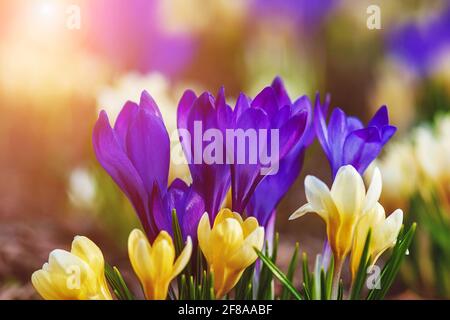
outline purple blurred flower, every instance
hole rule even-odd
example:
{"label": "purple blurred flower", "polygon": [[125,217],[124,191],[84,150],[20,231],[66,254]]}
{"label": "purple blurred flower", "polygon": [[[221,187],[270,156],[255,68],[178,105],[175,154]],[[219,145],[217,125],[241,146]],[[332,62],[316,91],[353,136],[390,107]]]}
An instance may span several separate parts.
{"label": "purple blurred flower", "polygon": [[333,178],[341,166],[350,164],[357,169],[357,171],[362,175],[372,161],[378,156],[383,147],[396,132],[396,127],[389,125],[388,111],[386,106],[382,106],[373,117],[366,128],[358,118],[348,116],[339,108],[335,108],[330,117],[328,125],[326,123],[326,118],[330,101],[328,95],[323,105],[321,104],[319,95],[317,95],[315,105],[315,119],[314,119],[316,134],[321,145],[330,163]]}
{"label": "purple blurred flower", "polygon": [[292,135],[298,134],[299,138],[294,141],[288,153],[280,160],[278,174],[265,176],[257,186],[246,207],[247,214],[257,217],[258,221],[263,225],[268,225],[269,220],[274,216],[276,207],[297,178],[302,168],[305,150],[312,142],[314,138],[312,104],[307,96],[302,96],[292,103],[288,95],[280,78],[276,78],[271,87],[276,98],[276,105],[280,113],[285,113],[285,122],[289,119],[298,117],[297,121],[301,121],[296,133],[291,132]]}
{"label": "purple blurred flower", "polygon": [[444,50],[448,49],[450,42],[450,6],[447,6],[443,11],[430,16],[425,22],[409,22],[396,26],[387,36],[386,42],[390,54],[401,62],[406,64],[419,75],[424,76],[428,74],[434,66],[436,59]]}
{"label": "purple blurred flower", "polygon": [[254,0],[254,5],[256,12],[268,18],[280,15],[290,17],[294,20],[294,22],[306,29],[311,29],[321,24],[330,12],[332,10],[336,7],[339,0],[260,0]]}
{"label": "purple blurred flower", "polygon": [[[193,188],[204,198],[206,211],[210,216],[212,222],[221,207],[230,186],[230,168],[228,164],[224,163],[216,163],[206,164],[203,158],[196,162],[196,155],[202,156],[204,148],[210,143],[202,139],[201,143],[194,143],[184,140],[181,134],[180,141],[188,161],[193,183]],[[219,92],[216,99],[208,92],[204,92],[198,98],[192,90],[187,90],[183,95],[179,103],[177,114],[178,130],[187,130],[193,139],[199,139],[198,134],[194,129],[195,123],[201,123],[203,132],[210,129],[219,129],[223,137],[228,126],[233,112],[230,106],[226,104],[223,87]],[[224,156],[226,152],[224,148],[221,152]]]}
{"label": "purple blurred flower", "polygon": [[143,72],[154,71],[160,71],[169,76],[178,73],[183,70],[192,58],[195,50],[195,42],[192,36],[186,33],[170,32],[164,29],[160,10],[161,0],[97,0],[88,2],[86,10],[87,37],[91,46],[103,56],[112,61],[118,68]]}
{"label": "purple blurred flower", "polygon": [[204,210],[203,199],[189,187],[180,180],[175,180],[169,188],[167,188],[169,167],[170,145],[168,134],[158,107],[150,95],[143,91],[139,105],[133,102],[127,102],[120,113],[113,128],[111,127],[106,113],[102,111],[95,125],[93,133],[93,144],[95,153],[99,162],[131,201],[151,242],[162,229],[172,233],[171,222],[171,210],[176,208],[184,238],[188,235],[196,239],[196,226]]}

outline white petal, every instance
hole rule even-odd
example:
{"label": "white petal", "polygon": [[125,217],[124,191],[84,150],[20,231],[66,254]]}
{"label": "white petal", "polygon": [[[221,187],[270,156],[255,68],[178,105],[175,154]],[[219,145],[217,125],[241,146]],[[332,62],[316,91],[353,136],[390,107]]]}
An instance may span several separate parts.
{"label": "white petal", "polygon": [[378,256],[387,249],[393,246],[395,243],[402,225],[403,219],[403,214],[402,210],[398,209],[388,217],[379,227],[374,234],[374,250],[378,252]]}
{"label": "white petal", "polygon": [[373,171],[372,177],[369,188],[368,189],[365,200],[365,206],[364,211],[369,210],[374,206],[375,206],[379,199],[381,195],[382,189],[382,179],[380,170],[376,167],[375,167]]}
{"label": "white petal", "polygon": [[333,201],[330,191],[327,185],[320,180],[313,176],[307,176],[305,179],[305,189],[306,197],[312,209],[312,211],[317,213],[324,218],[328,215],[330,211],[333,211],[335,207]]}
{"label": "white petal", "polygon": [[307,203],[301,207],[295,211],[295,212],[290,215],[289,220],[293,220],[298,218],[309,212],[313,212],[313,210],[310,204],[308,203]]}
{"label": "white petal", "polygon": [[340,168],[337,174],[331,190],[331,195],[333,200],[340,215],[344,215],[348,216],[355,215],[360,215],[362,212],[362,208],[365,198],[365,188],[363,180],[361,176],[352,165],[347,165]]}

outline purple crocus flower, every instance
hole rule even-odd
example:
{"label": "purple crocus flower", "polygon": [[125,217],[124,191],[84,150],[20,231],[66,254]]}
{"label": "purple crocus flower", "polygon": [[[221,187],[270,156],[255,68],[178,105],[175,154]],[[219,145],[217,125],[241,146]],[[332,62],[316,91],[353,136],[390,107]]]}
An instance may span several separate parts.
{"label": "purple crocus flower", "polygon": [[[230,173],[230,168],[225,159],[220,163],[206,163],[203,158],[203,151],[210,142],[204,140],[202,134],[210,129],[219,130],[222,137],[226,136],[225,130],[230,127],[230,121],[233,112],[230,106],[226,104],[223,87],[219,92],[216,98],[208,92],[204,92],[198,98],[192,90],[187,90],[183,95],[179,103],[177,114],[177,120],[181,143],[188,162],[195,191],[203,196],[206,211],[210,216],[212,222],[220,209],[230,187],[231,178]],[[185,139],[188,138],[181,133],[181,129],[189,133],[190,140]],[[222,147],[222,155],[226,155],[225,145],[223,142]]]}
{"label": "purple crocus flower", "polygon": [[290,18],[298,25],[308,30],[314,29],[321,25],[332,10],[336,7],[340,0],[313,0],[315,1],[307,0],[254,0],[253,4],[255,11],[264,17],[268,18],[282,16]]}
{"label": "purple crocus flower", "polygon": [[[215,98],[208,91],[198,97],[190,90],[186,91],[180,101],[178,109],[178,125],[182,145],[190,167],[194,190],[204,198],[206,210],[213,221],[220,208],[230,187],[232,192],[232,209],[238,213],[256,216],[262,225],[266,225],[276,206],[300,173],[304,149],[312,140],[313,130],[306,130],[311,127],[312,118],[311,105],[305,96],[292,103],[285,90],[281,78],[276,78],[271,86],[264,89],[253,100],[241,93],[233,110],[226,102],[223,88]],[[202,157],[204,151],[211,142],[209,139],[198,141],[198,135],[210,129],[217,130],[224,138],[220,153],[226,156],[223,163],[206,163]],[[264,160],[275,154],[274,143],[279,152],[270,167]],[[271,131],[277,131],[278,136],[272,138]],[[188,140],[181,131],[189,132]],[[270,195],[265,194],[269,188],[271,190]],[[256,141],[250,141],[252,134]],[[277,172],[271,172],[272,168],[276,168]],[[230,149],[229,140],[234,147]],[[240,157],[244,153],[245,159]],[[233,136],[230,140],[230,131]]]}
{"label": "purple crocus flower", "polygon": [[141,96],[140,103],[127,102],[120,113],[113,128],[110,124],[106,113],[102,111],[95,125],[93,133],[93,144],[95,153],[99,162],[130,200],[150,240],[154,239],[162,229],[172,233],[171,222],[171,210],[176,209],[184,237],[190,236],[196,238],[196,226],[204,210],[203,200],[194,190],[179,180],[175,180],[169,188],[167,187],[168,179],[170,148],[169,138],[160,112],[156,104],[150,95],[144,91]]}
{"label": "purple crocus flower", "polygon": [[[277,168],[277,172],[262,173],[263,164],[259,162],[255,164],[240,164],[235,160],[231,166],[232,188],[232,199],[233,211],[244,212],[247,208],[247,214],[256,216],[262,225],[266,225],[275,207],[292,184],[299,173],[304,149],[312,141],[312,131],[309,130],[311,121],[311,109],[307,99],[303,97],[292,103],[280,78],[276,78],[270,86],[265,88],[252,100],[242,94],[237,101],[233,116],[234,129],[265,129],[270,133],[274,130],[278,131],[278,141],[275,141],[279,149],[277,159],[270,165]],[[264,154],[273,153],[272,137],[269,133],[266,139],[259,137],[263,144],[258,145],[259,158]],[[247,143],[246,150],[251,153],[251,146]]]}
{"label": "purple crocus flower", "polygon": [[292,112],[291,116],[301,113],[307,116],[303,135],[296,142],[284,158],[282,158],[279,164],[279,170],[277,174],[265,176],[258,185],[250,199],[246,208],[247,214],[257,217],[258,221],[263,225],[268,226],[270,220],[274,218],[275,213],[275,209],[283,197],[295,181],[300,173],[303,163],[305,150],[312,142],[315,136],[314,133],[313,121],[312,104],[307,96],[302,96],[292,103],[282,83],[281,79],[276,78],[272,85],[277,99],[278,108],[287,106]]}
{"label": "purple crocus flower", "polygon": [[326,117],[330,101],[328,95],[323,105],[321,104],[319,95],[317,94],[315,106],[315,119],[314,119],[316,134],[321,145],[330,163],[333,178],[341,166],[350,164],[362,175],[372,161],[379,155],[383,147],[396,132],[396,127],[389,125],[388,111],[386,106],[382,106],[370,121],[366,128],[358,118],[348,116],[339,108],[335,108],[330,117],[328,125],[326,123]]}
{"label": "purple crocus flower", "polygon": [[443,10],[431,15],[423,22],[410,21],[392,28],[392,31],[388,33],[386,41],[389,54],[402,63],[404,63],[420,76],[426,76],[433,68],[436,60],[443,51],[448,49],[450,42],[450,5],[447,5]]}

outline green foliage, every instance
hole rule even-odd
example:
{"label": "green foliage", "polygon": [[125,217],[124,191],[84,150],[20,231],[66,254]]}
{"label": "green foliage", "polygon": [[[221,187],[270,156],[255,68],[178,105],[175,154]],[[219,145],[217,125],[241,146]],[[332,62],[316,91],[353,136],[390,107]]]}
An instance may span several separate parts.
{"label": "green foliage", "polygon": [[371,230],[369,230],[361,257],[357,273],[352,285],[352,291],[351,289],[350,299],[353,300],[360,299],[360,296],[363,285],[367,275],[367,270],[370,265],[370,261],[369,252],[371,236]]}
{"label": "green foliage", "polygon": [[255,268],[255,262],[254,264],[247,268],[244,272],[241,278],[237,284],[235,288],[235,299],[240,300],[252,300],[253,298],[253,283]]}
{"label": "green foliage", "polygon": [[[288,269],[287,278],[293,284],[293,280],[298,263],[298,259],[299,245],[297,242],[295,246],[294,252],[291,258]],[[287,300],[291,299],[293,295],[291,293],[285,286],[283,286],[280,298],[282,300]]]}
{"label": "green foliage", "polygon": [[[267,241],[263,252],[255,249],[260,261],[253,264],[245,270],[230,296],[240,300],[266,300],[276,298],[274,292],[274,277],[281,283],[282,287],[279,299],[312,300],[330,300],[333,296],[340,300],[344,299],[345,288],[343,282],[335,273],[335,264],[332,256],[328,268],[324,264],[324,258],[320,255],[316,256],[314,268],[310,271],[306,253],[302,253],[302,271],[303,279],[300,290],[294,284],[294,279],[299,261],[299,243],[295,244],[286,275],[276,266],[279,240],[279,235],[275,234],[271,252]],[[184,272],[177,277],[177,285],[169,290],[169,299],[198,300],[210,300],[215,299],[214,290],[214,274],[205,268],[204,258],[199,248],[194,248],[194,255]],[[368,291],[365,299],[371,300],[384,298],[396,277],[403,259],[412,241],[416,227],[415,222],[406,233],[403,227],[395,245],[380,275],[380,289],[374,288]],[[349,300],[362,299],[363,287],[367,280],[367,271],[372,262],[369,253],[371,237],[371,231],[369,230],[365,243],[358,270],[349,293]],[[134,298],[118,269],[106,264],[105,271],[106,278],[118,300],[130,300]],[[172,213],[172,221],[173,237],[177,257],[185,246],[175,209]]]}
{"label": "green foliage", "polygon": [[295,287],[292,283],[287,277],[275,264],[272,259],[260,251],[255,248],[255,250],[261,260],[266,267],[281,283],[286,289],[290,291],[290,292],[297,300],[301,300],[303,298],[302,297],[300,293]]}
{"label": "green foliage", "polygon": [[108,264],[105,264],[105,274],[107,281],[114,293],[118,300],[134,300],[134,296],[128,288],[120,272],[116,266],[112,267]]}
{"label": "green foliage", "polygon": [[416,228],[416,224],[414,222],[407,232],[404,232],[404,227],[400,232],[400,234],[397,240],[396,244],[393,249],[390,257],[386,263],[381,273],[380,281],[381,289],[377,289],[375,288],[369,291],[367,298],[367,300],[378,300],[383,299],[392,285],[397,275],[400,268],[402,262],[406,254],[414,236]]}
{"label": "green foliage", "polygon": [[[258,279],[258,283],[257,294],[256,296],[257,300],[269,300],[274,299],[273,277],[273,273],[270,269],[266,264],[262,264],[259,275]],[[265,256],[274,264],[276,263],[278,248],[279,239],[279,235],[277,232],[274,237],[272,253],[269,253],[269,244],[270,243],[266,242],[265,249]]]}
{"label": "green foliage", "polygon": [[409,286],[425,295],[429,295],[433,297],[450,298],[450,225],[449,210],[444,208],[435,190],[428,190],[430,195],[425,199],[422,195],[418,193],[413,196],[410,203],[409,219],[417,219],[421,227],[418,231],[418,236],[420,241],[413,241],[411,252],[411,257],[404,269],[405,280],[407,281]]}
{"label": "green foliage", "polygon": [[[297,299],[314,300],[328,300],[332,298],[333,280],[335,275],[334,262],[332,258],[327,269],[324,266],[322,255],[317,255],[313,273],[309,269],[307,253],[302,254],[302,268],[303,280],[300,292],[295,286],[293,282],[293,277],[297,264],[298,246],[297,244],[292,256],[288,271],[288,275],[285,275],[276,265],[274,260],[266,254],[255,249],[259,257],[268,270],[279,280],[283,287],[280,298],[288,298],[293,297]],[[388,292],[396,278],[402,262],[406,254],[414,236],[416,228],[415,222],[406,233],[402,227],[395,245],[388,260],[382,270],[379,280],[380,285],[379,289],[375,288],[370,289],[365,297],[366,300],[375,300],[383,299]],[[369,255],[369,249],[371,238],[371,231],[369,231],[365,243],[359,267],[351,289],[349,293],[349,299],[362,299],[362,289],[367,280],[367,272],[368,268],[371,264],[371,258]],[[344,300],[344,285],[342,279],[337,279],[336,283],[337,295],[337,300]]]}

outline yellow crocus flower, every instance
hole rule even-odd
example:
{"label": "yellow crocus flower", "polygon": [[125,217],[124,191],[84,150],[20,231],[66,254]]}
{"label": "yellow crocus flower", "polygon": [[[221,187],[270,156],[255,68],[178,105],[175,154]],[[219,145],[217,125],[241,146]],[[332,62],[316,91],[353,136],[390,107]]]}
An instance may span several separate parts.
{"label": "yellow crocus flower", "polygon": [[290,220],[298,218],[308,212],[315,212],[326,222],[328,240],[334,255],[335,263],[337,268],[341,268],[342,264],[352,247],[355,228],[361,216],[372,209],[377,203],[379,199],[381,191],[381,176],[380,171],[376,168],[374,169],[371,183],[366,193],[365,185],[361,176],[352,165],[347,165],[340,168],[333,183],[331,190],[327,187],[327,185],[315,177],[311,176],[307,176],[305,180],[305,190],[308,203],[300,208],[290,216]]}
{"label": "yellow crocus flower", "polygon": [[375,207],[360,218],[356,228],[351,255],[351,266],[352,278],[354,279],[358,270],[366,239],[369,229],[371,230],[371,238],[369,246],[368,256],[371,262],[371,265],[374,265],[383,252],[389,248],[395,245],[397,237],[401,228],[403,220],[403,211],[399,209],[395,210],[390,216],[386,218],[384,209],[379,202]]}
{"label": "yellow crocus flower", "polygon": [[101,251],[94,242],[83,236],[76,236],[72,243],[71,252],[59,249],[53,250],[49,256],[48,262],[43,265],[42,269],[34,272],[31,279],[34,287],[43,298],[49,300],[110,300],[112,298],[107,285],[104,273],[104,259]]}
{"label": "yellow crocus flower", "polygon": [[228,209],[223,209],[217,214],[212,230],[207,212],[202,217],[198,226],[198,239],[200,248],[206,259],[210,270],[214,276],[214,286],[216,298],[220,298],[227,293],[236,285],[245,269],[256,261],[257,255],[254,248],[261,250],[264,243],[264,228],[259,226],[258,221],[253,217],[249,217],[244,221],[239,214]]}
{"label": "yellow crocus flower", "polygon": [[165,300],[167,295],[170,282],[179,274],[183,271],[189,261],[192,251],[192,242],[190,237],[187,238],[186,245],[175,262],[175,248],[171,236],[165,231],[161,231],[154,241],[152,246],[143,232],[135,228],[129,235],[128,244],[128,248],[129,258],[133,268],[142,285],[147,300]]}

